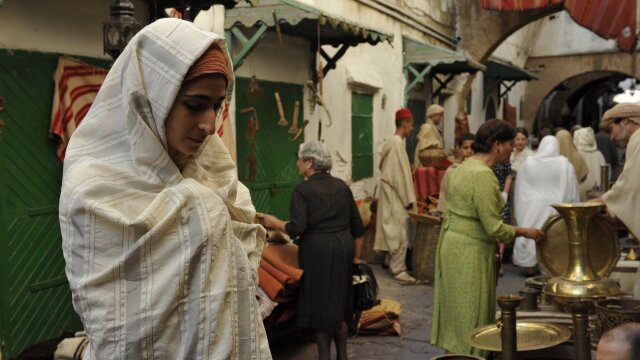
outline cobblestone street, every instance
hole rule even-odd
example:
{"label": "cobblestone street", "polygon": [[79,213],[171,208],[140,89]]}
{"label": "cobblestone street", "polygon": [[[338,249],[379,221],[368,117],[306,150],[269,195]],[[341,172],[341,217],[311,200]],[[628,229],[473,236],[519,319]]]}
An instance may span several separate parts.
{"label": "cobblestone street", "polygon": [[[396,300],[402,304],[402,313],[400,317],[402,328],[402,336],[359,336],[348,339],[348,354],[350,359],[369,360],[404,359],[408,360],[419,359],[425,360],[437,355],[444,354],[442,350],[429,345],[433,300],[433,288],[431,284],[425,285],[403,286],[394,281],[389,274],[378,265],[372,265],[381,289],[380,297]],[[302,336],[292,335],[273,342],[271,346],[273,358],[277,360],[291,360],[314,359],[318,356],[312,336]],[[505,275],[499,279],[497,294],[515,293],[524,286],[524,278],[519,270],[510,265],[505,265]]]}

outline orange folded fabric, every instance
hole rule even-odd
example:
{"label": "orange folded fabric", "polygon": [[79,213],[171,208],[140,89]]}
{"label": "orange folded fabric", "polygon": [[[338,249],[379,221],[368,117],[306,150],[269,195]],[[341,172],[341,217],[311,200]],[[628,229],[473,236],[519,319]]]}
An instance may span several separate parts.
{"label": "orange folded fabric", "polygon": [[281,284],[288,288],[293,288],[297,287],[298,282],[294,281],[289,275],[281,271],[268,262],[267,260],[263,259],[260,264],[260,268],[267,272]]}
{"label": "orange folded fabric", "polygon": [[260,266],[258,270],[259,280],[259,285],[269,297],[272,300],[276,301],[282,295],[281,292],[285,291],[284,285],[277,281],[277,280],[261,267]]}
{"label": "orange folded fabric", "polygon": [[297,283],[299,282],[302,276],[303,272],[299,265],[298,258],[298,247],[293,244],[277,244],[273,243],[268,245],[263,252],[262,258],[267,261],[276,268],[289,276]]}

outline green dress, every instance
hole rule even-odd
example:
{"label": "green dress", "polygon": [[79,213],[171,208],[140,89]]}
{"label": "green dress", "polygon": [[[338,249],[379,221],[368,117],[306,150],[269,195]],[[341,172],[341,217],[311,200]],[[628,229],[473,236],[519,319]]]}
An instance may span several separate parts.
{"label": "green dress", "polygon": [[460,354],[486,355],[479,349],[473,348],[464,341],[464,335],[478,327],[495,322],[496,294],[496,286],[494,252],[496,239],[506,242],[512,241],[515,236],[515,227],[503,223],[501,214],[504,204],[498,181],[491,168],[481,161],[473,159],[469,159],[464,162],[451,174],[449,182],[448,205],[437,248],[435,276],[434,309],[431,337],[431,343],[438,347]]}

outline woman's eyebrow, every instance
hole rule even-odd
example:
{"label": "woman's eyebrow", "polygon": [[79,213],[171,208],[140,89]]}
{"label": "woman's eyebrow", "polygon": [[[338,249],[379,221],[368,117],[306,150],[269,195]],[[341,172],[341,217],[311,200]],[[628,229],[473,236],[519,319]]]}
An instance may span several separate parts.
{"label": "woman's eyebrow", "polygon": [[212,98],[209,96],[202,94],[184,94],[186,95],[182,95],[187,98],[191,98],[203,100],[208,101],[212,101]]}

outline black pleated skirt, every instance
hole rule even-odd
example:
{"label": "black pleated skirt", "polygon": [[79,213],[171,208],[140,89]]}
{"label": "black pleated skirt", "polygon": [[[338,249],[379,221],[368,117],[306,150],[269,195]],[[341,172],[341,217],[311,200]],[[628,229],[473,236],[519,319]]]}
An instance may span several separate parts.
{"label": "black pleated skirt", "polygon": [[331,233],[304,234],[299,243],[299,259],[300,265],[304,272],[300,283],[297,322],[298,326],[302,328],[311,328],[327,332],[332,332],[338,329],[341,323],[351,321],[353,310],[352,275],[354,252],[354,240],[350,232],[346,231]]}

